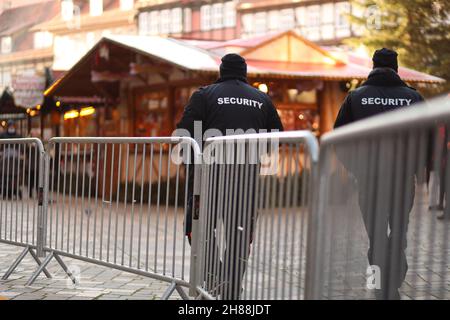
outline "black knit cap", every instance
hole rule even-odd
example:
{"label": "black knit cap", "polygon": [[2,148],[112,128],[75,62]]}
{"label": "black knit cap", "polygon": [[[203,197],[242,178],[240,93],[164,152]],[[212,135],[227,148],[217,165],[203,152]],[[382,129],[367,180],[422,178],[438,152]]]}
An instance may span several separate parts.
{"label": "black knit cap", "polygon": [[398,63],[397,58],[398,54],[394,51],[389,49],[383,48],[382,49],[376,50],[374,54],[372,59],[373,63],[373,68],[378,68],[383,67],[390,68],[398,72]]}
{"label": "black knit cap", "polygon": [[220,66],[220,79],[231,79],[233,78],[246,80],[247,76],[247,66],[246,62],[244,58],[237,54],[232,53],[224,56],[221,60],[222,62]]}

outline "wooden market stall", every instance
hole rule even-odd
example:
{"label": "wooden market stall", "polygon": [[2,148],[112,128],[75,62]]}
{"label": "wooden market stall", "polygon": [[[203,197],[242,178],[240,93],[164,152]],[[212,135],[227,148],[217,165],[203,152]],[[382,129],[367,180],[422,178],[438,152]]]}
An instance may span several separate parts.
{"label": "wooden market stall", "polygon": [[[306,40],[292,30],[256,38],[227,41],[202,41],[130,35],[104,37],[77,63],[45,92],[46,97],[52,97],[56,102],[56,109],[60,112],[61,136],[171,136],[192,93],[201,86],[213,83],[217,78],[222,55],[233,52],[238,53],[247,60],[249,83],[269,95],[275,104],[286,130],[311,130],[318,136],[331,130],[340,106],[349,89],[353,88],[365,80],[371,69],[370,60],[359,60],[349,55],[336,56],[329,51]],[[414,85],[418,83],[428,84],[439,83],[442,79],[401,67],[399,73],[404,80]],[[121,176],[121,181],[131,178]]]}
{"label": "wooden market stall", "polygon": [[[53,96],[64,115],[62,134],[69,136],[166,136],[171,134],[192,92],[202,85],[206,85],[217,80],[221,55],[236,51],[248,61],[249,83],[271,96],[287,130],[308,129],[320,135],[330,130],[342,101],[350,88],[357,86],[366,78],[371,68],[367,61],[352,59],[351,55],[337,58],[328,51],[303,38],[292,30],[261,37],[228,41],[201,41],[141,36],[108,36],[99,41],[79,62],[51,87],[45,92],[46,96]],[[439,83],[441,79],[405,68],[400,68],[399,74],[408,83]]]}
{"label": "wooden market stall", "polygon": [[12,120],[16,123],[16,128],[19,135],[24,137],[28,136],[30,128],[29,118],[27,114],[26,109],[19,107],[15,105],[13,96],[7,87],[0,96],[0,124],[3,130],[6,126],[7,121]]}

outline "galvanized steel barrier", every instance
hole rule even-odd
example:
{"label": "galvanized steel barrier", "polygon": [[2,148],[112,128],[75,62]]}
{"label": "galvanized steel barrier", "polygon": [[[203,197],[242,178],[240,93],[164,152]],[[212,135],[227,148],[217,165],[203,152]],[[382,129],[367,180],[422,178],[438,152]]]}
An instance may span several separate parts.
{"label": "galvanized steel barrier", "polygon": [[[188,297],[181,287],[189,287],[190,248],[187,243],[184,230],[185,217],[190,183],[194,176],[189,173],[191,167],[184,164],[200,157],[200,150],[193,139],[177,137],[162,138],[54,138],[50,140],[46,158],[40,143],[41,159],[40,163],[41,189],[45,183],[45,197],[39,201],[45,204],[39,222],[41,239],[36,242],[35,236],[29,247],[41,246],[41,251],[48,253],[45,259],[27,283],[32,284],[49,263],[54,257],[71,279],[76,281],[60,256],[65,256],[150,277],[171,283],[162,298],[166,300],[176,289],[183,298]],[[16,212],[11,211],[9,216],[14,216]],[[43,180],[45,169],[47,181]],[[7,140],[0,140],[3,145]]]}
{"label": "galvanized steel barrier", "polygon": [[195,230],[198,258],[193,291],[197,293],[198,298],[215,299],[299,299],[303,297],[306,248],[307,244],[306,233],[308,222],[310,218],[311,192],[315,171],[315,165],[318,159],[318,147],[316,139],[309,131],[273,133],[218,137],[207,140],[203,153],[200,207],[199,217],[193,217],[200,220],[199,228]]}
{"label": "galvanized steel barrier", "polygon": [[313,218],[309,231],[306,299],[448,299],[448,285],[450,277],[448,267],[450,259],[449,242],[450,226],[448,220],[437,220],[438,212],[428,209],[434,202],[433,188],[427,188],[429,173],[435,171],[440,178],[441,199],[446,199],[446,212],[450,211],[449,185],[450,181],[450,170],[447,164],[447,154],[449,146],[448,131],[450,127],[450,101],[448,97],[423,105],[379,116],[340,128],[325,135],[322,139],[317,183],[314,192],[316,198]]}
{"label": "galvanized steel barrier", "polygon": [[[46,153],[39,139],[18,139],[0,140],[0,242],[25,247],[2,279],[7,279],[29,252],[39,266],[28,283],[32,283],[42,271],[50,278],[45,266],[54,258],[75,282],[61,257],[69,257],[154,278],[171,283],[162,298],[168,298],[176,289],[183,299],[189,298],[181,287],[189,287],[189,294],[199,299],[349,299],[448,298],[449,222],[436,220],[437,212],[428,210],[435,202],[435,193],[439,189],[441,203],[449,203],[450,170],[447,165],[447,153],[449,148],[450,104],[447,97],[429,104],[376,117],[342,128],[323,136],[319,161],[317,141],[310,132],[292,132],[218,137],[207,140],[203,154],[194,139],[177,137],[161,138],[53,138]],[[185,238],[186,214],[192,208],[192,248]]]}
{"label": "galvanized steel barrier", "polygon": [[[42,232],[45,224],[46,198],[44,185],[45,173],[45,153],[41,140],[33,138],[24,139],[0,139],[0,210],[0,242],[25,247],[22,252],[1,279],[6,280],[29,252],[37,264],[42,265],[39,257],[43,257],[43,243]],[[51,277],[44,267],[45,276]]]}

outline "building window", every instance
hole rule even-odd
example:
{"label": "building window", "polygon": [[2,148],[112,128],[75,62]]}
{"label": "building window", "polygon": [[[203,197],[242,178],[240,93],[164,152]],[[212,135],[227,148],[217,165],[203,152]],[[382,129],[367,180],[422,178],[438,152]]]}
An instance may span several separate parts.
{"label": "building window", "polygon": [[295,14],[293,9],[284,9],[280,11],[280,29],[290,29],[294,27],[295,25]]}
{"label": "building window", "polygon": [[2,82],[2,86],[5,87],[11,87],[11,75],[10,71],[4,71],[3,74],[2,79],[3,77]]}
{"label": "building window", "polygon": [[323,4],[321,8],[321,35],[322,39],[332,39],[335,37],[334,30],[334,16],[335,14],[334,9],[334,5],[333,3],[329,3],[327,4]]}
{"label": "building window", "polygon": [[[351,10],[352,15],[358,18],[364,18],[365,14],[364,8],[360,7],[362,6],[352,5],[350,10]],[[355,36],[362,36],[364,32],[364,30],[363,26],[354,24],[352,24],[351,28]]]}
{"label": "building window", "polygon": [[170,23],[171,25],[170,16],[170,10],[168,9],[164,10],[163,9],[160,13],[160,33],[165,35],[170,33]]}
{"label": "building window", "polygon": [[120,0],[120,9],[125,11],[130,10],[132,10],[134,7],[134,0]]}
{"label": "building window", "polygon": [[279,11],[273,10],[268,13],[268,27],[269,31],[271,31],[278,30],[280,26],[280,18]]}
{"label": "building window", "polygon": [[189,8],[185,8],[184,11],[184,24],[183,22],[184,28],[184,32],[191,32],[192,30],[192,10]]}
{"label": "building window", "polygon": [[347,2],[339,2],[341,3],[336,3],[335,8],[336,17],[335,21],[336,29],[336,35],[338,38],[341,37],[347,37],[351,35],[350,28],[350,23],[349,23],[347,15],[350,14],[350,4]]}
{"label": "building window", "polygon": [[236,5],[234,1],[229,1],[224,4],[225,10],[225,17],[224,26],[227,27],[235,27],[236,25]]}
{"label": "building window", "polygon": [[252,34],[254,29],[253,20],[253,14],[244,14],[242,17],[242,21],[243,31],[244,35],[248,35],[247,36]]}
{"label": "building window", "polygon": [[51,47],[53,43],[53,36],[50,32],[44,31],[34,32],[34,48],[38,49],[47,48]]}
{"label": "building window", "polygon": [[320,38],[320,32],[321,16],[320,18],[321,12],[320,8],[321,9],[319,5],[315,5],[307,7],[307,16],[305,32],[306,37],[310,40],[319,40]]}
{"label": "building window", "polygon": [[149,35],[158,35],[160,31],[160,27],[159,29],[160,23],[160,13],[157,11],[152,11],[147,15],[148,17],[148,21],[149,29],[146,30],[149,30]]}
{"label": "building window", "polygon": [[102,15],[103,11],[103,0],[90,0],[89,4],[90,8],[90,15],[93,16],[98,16]]}
{"label": "building window", "polygon": [[219,29],[223,27],[223,4],[221,3],[217,3],[213,5],[212,4],[211,11],[212,9],[211,20],[211,28],[214,29]]}
{"label": "building window", "polygon": [[305,32],[304,27],[305,29],[307,19],[306,14],[306,7],[304,6],[300,6],[295,9],[296,23],[297,27],[301,34],[305,36]]}
{"label": "building window", "polygon": [[12,41],[11,37],[7,36],[9,37],[3,37],[1,40],[1,52],[2,54],[6,54],[11,53],[12,49]]}
{"label": "building window", "polygon": [[171,32],[174,33],[181,33],[183,30],[182,11],[183,13],[182,8],[175,8],[171,10]]}
{"label": "building window", "polygon": [[149,31],[149,21],[148,17],[149,13],[147,12],[141,12],[138,17],[138,22],[139,34],[142,35],[147,35]]}
{"label": "building window", "polygon": [[67,21],[71,20],[73,18],[74,10],[74,5],[72,0],[63,0],[61,3],[61,14],[62,20]]}
{"label": "building window", "polygon": [[267,16],[266,12],[259,12],[254,15],[254,30],[255,34],[262,34],[266,32],[267,32]]}
{"label": "building window", "polygon": [[205,5],[203,6],[202,6],[200,11],[201,19],[201,30],[206,31],[211,29],[211,6],[209,5]]}

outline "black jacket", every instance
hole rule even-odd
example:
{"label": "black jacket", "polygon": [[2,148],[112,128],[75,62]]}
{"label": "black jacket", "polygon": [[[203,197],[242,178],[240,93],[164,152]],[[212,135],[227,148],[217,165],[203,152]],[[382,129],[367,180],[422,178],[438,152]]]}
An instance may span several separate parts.
{"label": "black jacket", "polygon": [[[202,125],[202,138],[205,131],[209,129],[219,129],[223,136],[227,134],[227,129],[241,129],[245,131],[253,129],[257,132],[262,129],[269,131],[275,129],[282,131],[283,127],[277,112],[268,95],[253,87],[248,84],[244,78],[237,77],[219,79],[216,83],[202,88],[193,93],[188,104],[185,108],[181,121],[177,125],[177,129],[185,129],[189,131],[191,137],[196,138],[194,134],[194,121],[201,121]],[[193,187],[193,167],[190,172],[188,191],[188,197],[185,224],[185,234],[190,238],[192,217],[193,201],[192,193]],[[196,141],[202,145],[203,141]]]}
{"label": "black jacket", "polygon": [[336,128],[355,121],[359,120],[385,112],[408,106],[424,100],[422,96],[413,88],[404,83],[393,69],[386,68],[377,68],[370,73],[367,81],[363,83],[361,87],[349,93],[341,107],[334,126]]}
{"label": "black jacket", "polygon": [[193,93],[188,104],[185,108],[182,118],[176,127],[188,130],[192,137],[194,137],[194,121],[202,121],[202,135],[206,129],[218,129],[223,135],[227,135],[227,129],[241,129],[245,131],[252,129],[258,131],[262,129],[269,131],[275,129],[282,131],[283,127],[277,112],[268,95],[251,86],[244,79],[234,78],[219,79],[216,83],[202,88]]}

